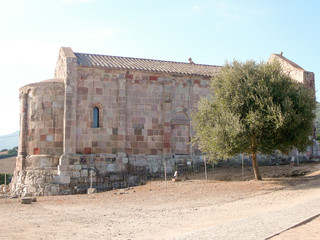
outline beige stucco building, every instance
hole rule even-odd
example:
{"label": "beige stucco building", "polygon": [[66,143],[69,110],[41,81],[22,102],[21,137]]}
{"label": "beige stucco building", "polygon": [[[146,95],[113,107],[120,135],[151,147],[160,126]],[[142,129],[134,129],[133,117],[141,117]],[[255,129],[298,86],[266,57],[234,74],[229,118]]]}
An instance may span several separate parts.
{"label": "beige stucco building", "polygon": [[[20,89],[21,115],[21,123],[19,149],[11,191],[18,195],[27,193],[43,195],[84,192],[91,178],[94,185],[107,189],[116,186],[130,185],[139,182],[138,173],[142,172],[148,176],[156,176],[163,171],[165,162],[167,172],[172,172],[177,164],[184,164],[191,167],[202,161],[199,151],[189,143],[193,133],[190,123],[190,115],[199,98],[209,94],[208,82],[219,70],[219,66],[195,64],[190,58],[188,63],[77,53],[68,48],[62,47],[60,51],[53,79],[27,85]],[[314,89],[314,74],[304,70],[281,55],[271,54],[270,61],[277,58],[290,76]]]}

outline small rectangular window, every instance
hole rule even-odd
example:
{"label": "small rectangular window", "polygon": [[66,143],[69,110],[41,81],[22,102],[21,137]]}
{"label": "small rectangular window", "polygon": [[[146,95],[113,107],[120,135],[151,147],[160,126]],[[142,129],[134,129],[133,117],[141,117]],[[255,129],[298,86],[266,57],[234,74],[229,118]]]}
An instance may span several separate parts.
{"label": "small rectangular window", "polygon": [[91,127],[95,128],[99,128],[99,109],[98,107],[94,107],[93,110],[93,126]]}

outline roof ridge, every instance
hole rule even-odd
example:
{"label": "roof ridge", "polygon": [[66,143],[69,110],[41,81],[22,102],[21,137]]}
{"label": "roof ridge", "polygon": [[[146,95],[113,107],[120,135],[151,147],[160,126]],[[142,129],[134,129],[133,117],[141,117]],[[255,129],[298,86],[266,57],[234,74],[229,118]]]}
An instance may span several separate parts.
{"label": "roof ridge", "polygon": [[176,63],[190,65],[204,66],[217,67],[222,67],[219,65],[214,65],[204,64],[192,63],[192,64],[187,62],[171,61],[166,60],[152,59],[144,58],[130,57],[118,56],[110,55],[98,54],[84,53],[74,52],[74,54],[88,55],[92,55],[102,57],[100,56],[107,57],[117,58],[126,59],[144,60],[160,62],[171,63]]}
{"label": "roof ridge", "polygon": [[275,55],[280,58],[281,58],[295,68],[301,70],[305,71],[306,70],[294,62],[285,57],[281,54],[272,53]]}

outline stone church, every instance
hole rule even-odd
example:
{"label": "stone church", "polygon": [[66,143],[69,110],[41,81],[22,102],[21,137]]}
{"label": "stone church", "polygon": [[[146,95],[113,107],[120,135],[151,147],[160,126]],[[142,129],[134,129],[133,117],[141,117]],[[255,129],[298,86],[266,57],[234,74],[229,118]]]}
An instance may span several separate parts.
{"label": "stone church", "polygon": [[[219,70],[220,66],[196,64],[190,58],[188,63],[80,53],[73,52],[71,48],[61,47],[53,79],[27,85],[20,89],[21,112],[20,117],[20,142],[14,175],[11,186],[13,192],[18,195],[26,194],[45,195],[66,194],[83,192],[89,181],[107,190],[116,183],[120,188],[124,184],[133,184],[137,181],[136,170],[144,172],[147,176],[157,176],[166,167],[167,172],[172,172],[177,164],[192,166],[201,160],[201,155],[197,148],[189,144],[193,133],[190,121],[190,115],[200,97],[209,94],[208,82]],[[277,59],[285,70],[292,78],[309,86],[314,89],[314,73],[306,71],[280,54],[272,54],[269,60]]]}

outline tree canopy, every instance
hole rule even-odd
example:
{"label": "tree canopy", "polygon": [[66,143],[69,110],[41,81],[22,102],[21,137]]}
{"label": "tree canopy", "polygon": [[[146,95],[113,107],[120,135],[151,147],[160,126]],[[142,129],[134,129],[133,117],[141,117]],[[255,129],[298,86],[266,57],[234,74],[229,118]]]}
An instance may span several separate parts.
{"label": "tree canopy", "polygon": [[200,100],[197,109],[193,115],[193,124],[195,131],[194,141],[202,152],[206,153],[210,160],[226,159],[241,153],[251,154],[256,181],[261,179],[256,158],[256,153],[269,154],[277,150],[286,153],[295,148],[303,152],[310,143],[313,130],[313,122],[315,114],[316,103],[313,90],[311,90],[304,85],[293,80],[287,75],[283,73],[279,63],[257,63],[253,61],[248,61],[244,63],[236,61],[224,65],[216,76],[211,80],[210,87],[213,94]]}

